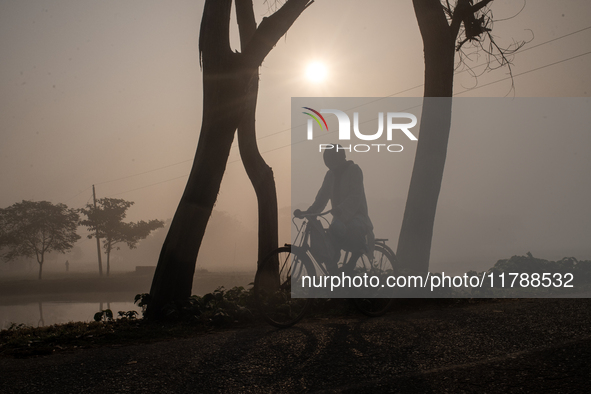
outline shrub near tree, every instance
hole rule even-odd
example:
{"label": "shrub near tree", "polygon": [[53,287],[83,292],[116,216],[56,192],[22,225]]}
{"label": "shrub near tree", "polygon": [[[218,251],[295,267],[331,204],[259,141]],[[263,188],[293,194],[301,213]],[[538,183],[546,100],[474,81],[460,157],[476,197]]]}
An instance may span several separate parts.
{"label": "shrub near tree", "polygon": [[42,270],[46,253],[54,252],[65,253],[71,249],[80,236],[76,233],[79,217],[75,210],[69,208],[63,204],[53,204],[47,201],[36,202],[24,200],[20,203],[16,203],[9,207],[0,210],[0,238],[1,256],[6,262],[22,257],[30,258],[35,257],[39,265],[39,279],[42,279]]}
{"label": "shrub near tree", "polygon": [[148,222],[143,221],[125,223],[126,211],[134,202],[111,198],[104,198],[97,200],[97,205],[87,204],[85,208],[80,209],[80,212],[88,218],[80,221],[80,225],[85,226],[92,233],[87,236],[90,239],[97,236],[102,240],[104,249],[107,256],[107,276],[109,276],[110,270],[110,253],[114,249],[120,250],[116,245],[120,243],[125,243],[131,249],[135,248],[140,240],[144,239],[153,231],[164,226],[164,222],[160,220],[151,220]]}

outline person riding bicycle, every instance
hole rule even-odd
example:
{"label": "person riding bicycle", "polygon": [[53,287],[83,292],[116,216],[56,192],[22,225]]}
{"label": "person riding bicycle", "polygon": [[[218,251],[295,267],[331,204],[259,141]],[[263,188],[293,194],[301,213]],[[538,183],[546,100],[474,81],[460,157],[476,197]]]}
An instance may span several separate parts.
{"label": "person riding bicycle", "polygon": [[330,271],[335,272],[342,249],[360,255],[366,253],[371,255],[375,238],[373,232],[373,226],[368,214],[368,210],[363,181],[363,173],[360,167],[351,160],[347,160],[344,149],[339,145],[333,143],[333,149],[324,149],[323,160],[328,169],[321,187],[317,194],[314,202],[305,212],[298,209],[294,210],[294,216],[300,218],[305,214],[322,213],[329,201],[331,202],[333,219],[327,231],[328,238],[332,246],[332,251],[327,250],[322,253],[324,262]]}

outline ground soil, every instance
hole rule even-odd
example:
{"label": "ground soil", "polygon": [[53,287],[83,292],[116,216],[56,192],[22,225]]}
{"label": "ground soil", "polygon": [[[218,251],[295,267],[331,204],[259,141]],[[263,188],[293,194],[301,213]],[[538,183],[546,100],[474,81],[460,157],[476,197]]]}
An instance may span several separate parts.
{"label": "ground soil", "polygon": [[5,393],[243,393],[312,392],[325,393],[399,393],[448,392],[455,393],[588,392],[591,388],[591,301],[587,299],[522,299],[478,302],[472,304],[421,300],[401,300],[392,312],[382,317],[372,319],[356,315],[344,317],[308,318],[291,329],[278,329],[262,324],[255,324],[245,328],[218,330],[188,338],[151,343],[93,348],[22,359],[0,358],[0,392]]}

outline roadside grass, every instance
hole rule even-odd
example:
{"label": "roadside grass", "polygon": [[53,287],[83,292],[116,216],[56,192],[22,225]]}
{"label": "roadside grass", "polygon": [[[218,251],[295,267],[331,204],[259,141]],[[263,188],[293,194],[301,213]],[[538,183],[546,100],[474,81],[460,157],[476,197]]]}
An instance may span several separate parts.
{"label": "roadside grass", "polygon": [[171,339],[188,337],[205,333],[210,330],[207,326],[192,324],[185,322],[150,322],[143,319],[118,319],[112,321],[86,322],[73,322],[42,327],[24,327],[20,325],[14,325],[5,330],[0,331],[0,356],[5,356],[18,358],[52,354],[59,352],[103,346],[138,344]]}

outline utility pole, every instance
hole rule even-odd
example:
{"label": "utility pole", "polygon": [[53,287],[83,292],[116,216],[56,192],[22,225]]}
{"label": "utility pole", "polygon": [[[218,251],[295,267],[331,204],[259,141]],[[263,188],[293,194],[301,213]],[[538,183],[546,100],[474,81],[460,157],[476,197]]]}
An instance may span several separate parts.
{"label": "utility pole", "polygon": [[[102,263],[101,252],[99,234],[98,227],[98,223],[95,223],[95,236],[97,244],[98,261],[99,267],[99,272],[100,276],[103,276]],[[95,215],[97,211],[96,196],[95,191],[95,187],[93,184],[93,202],[95,211]]]}

